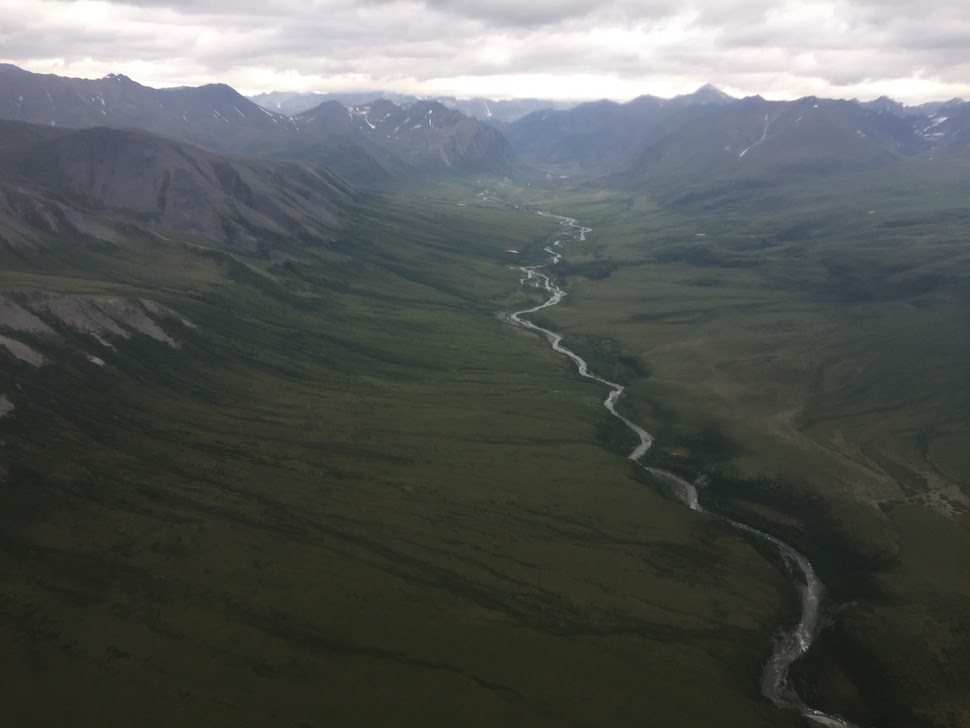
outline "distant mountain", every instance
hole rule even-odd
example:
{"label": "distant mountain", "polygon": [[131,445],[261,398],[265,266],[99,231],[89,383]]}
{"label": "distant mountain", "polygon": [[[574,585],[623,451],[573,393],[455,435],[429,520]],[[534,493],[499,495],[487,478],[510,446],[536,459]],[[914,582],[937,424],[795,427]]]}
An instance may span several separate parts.
{"label": "distant mountain", "polygon": [[970,103],[958,99],[940,104],[924,105],[932,110],[912,118],[917,134],[929,144],[931,154],[938,154],[946,156],[965,156],[970,154]]}
{"label": "distant mountain", "polygon": [[344,92],[323,93],[275,92],[264,93],[249,97],[251,101],[268,110],[290,116],[298,115],[328,101],[336,101],[347,106],[363,106],[378,100],[388,100],[400,105],[409,105],[422,101],[436,101],[447,107],[482,121],[501,126],[536,111],[548,109],[565,109],[575,106],[576,102],[552,100],[526,99],[495,100],[484,98],[460,98],[449,96],[440,96],[424,99],[414,96],[381,91],[348,93]]}
{"label": "distant mountain", "polygon": [[456,109],[467,115],[473,116],[482,121],[496,126],[502,130],[509,124],[531,113],[547,109],[564,110],[575,107],[579,103],[571,101],[534,99],[529,98],[519,99],[497,100],[482,98],[472,98],[464,99],[449,97],[442,97],[437,100],[446,106]]}
{"label": "distant mountain", "polygon": [[388,100],[378,100],[362,106],[346,107],[333,100],[292,118],[298,129],[313,139],[329,135],[351,140],[369,149],[378,148],[390,153],[392,159],[417,169],[444,168],[468,171],[497,171],[507,168],[513,158],[511,147],[499,131],[435,101],[420,101],[413,104],[400,106]]}
{"label": "distant mountain", "polygon": [[0,118],[58,127],[83,128],[95,126],[134,127],[201,146],[212,151],[229,152],[244,151],[262,135],[277,135],[292,131],[287,117],[266,111],[224,84],[215,84],[198,87],[156,89],[144,86],[123,75],[110,75],[96,81],[30,73],[14,66],[0,66]]}
{"label": "distant mountain", "polygon": [[288,116],[294,116],[308,111],[326,102],[335,101],[343,105],[352,106],[363,105],[379,99],[384,99],[392,101],[398,104],[409,104],[419,101],[419,97],[388,92],[327,93],[301,92],[277,92],[260,93],[248,98],[253,102],[265,109]]}
{"label": "distant mountain", "polygon": [[727,94],[711,84],[705,84],[692,93],[676,96],[668,101],[669,105],[684,107],[699,105],[721,105],[731,103],[737,99]]}
{"label": "distant mountain", "polygon": [[885,96],[873,100],[864,102],[857,102],[861,107],[875,111],[889,113],[899,116],[918,115],[920,112],[919,108],[913,107],[908,107],[897,101]]}
{"label": "distant mountain", "polygon": [[612,174],[621,171],[628,182],[649,177],[669,186],[677,180],[731,178],[771,180],[776,175],[803,176],[879,168],[895,159],[924,155],[962,156],[970,153],[970,104],[959,100],[910,108],[885,97],[867,102],[805,98],[792,101],[767,101],[758,96],[737,100],[708,85],[691,94],[667,100],[645,95],[623,105],[608,100],[583,104],[567,111],[538,111],[511,124],[505,131],[515,151],[525,161],[539,165],[575,165],[587,172]]}
{"label": "distant mountain", "polygon": [[506,134],[514,150],[525,160],[540,164],[576,163],[584,167],[605,170],[613,169],[629,161],[630,155],[659,139],[676,125],[696,116],[703,115],[732,102],[733,98],[708,84],[691,94],[668,99],[645,95],[623,104],[605,100],[582,104],[567,110],[546,110],[532,113],[508,126]]}
{"label": "distant mountain", "polygon": [[681,125],[662,139],[646,148],[634,166],[635,170],[680,176],[702,170],[756,170],[779,174],[811,174],[877,167],[897,157],[914,154],[923,148],[922,142],[913,133],[910,122],[888,113],[868,110],[853,102],[824,100],[810,97],[794,102],[774,102],[752,97]]}
{"label": "distant mountain", "polygon": [[347,125],[346,119],[360,119],[362,115],[343,106],[320,106],[292,117],[262,108],[227,86],[218,84],[192,88],[154,89],[141,85],[124,76],[111,75],[98,80],[76,79],[30,73],[9,65],[0,67],[0,118],[58,127],[83,128],[98,126],[141,129],[217,152],[270,156],[325,164],[356,182],[373,183],[397,174],[424,172],[500,171],[508,167],[512,154],[504,138],[490,127],[454,111],[440,112],[434,126],[412,124],[405,134],[375,134],[363,123]]}
{"label": "distant mountain", "polygon": [[333,239],[357,193],[342,180],[325,169],[297,163],[223,157],[138,130],[117,130],[102,127],[78,130],[60,129],[6,121],[0,123],[0,183],[4,184],[6,205],[0,211],[0,228],[16,236],[18,231],[28,237],[47,228],[77,228],[81,233],[93,224],[102,229],[111,220],[161,233],[180,233],[254,251],[271,249],[274,241],[286,238],[323,241]]}
{"label": "distant mountain", "polygon": [[957,153],[968,148],[970,141],[970,104],[959,98],[941,102],[931,102],[915,106],[907,106],[884,96],[874,100],[858,103],[864,108],[885,112],[911,121],[915,133],[935,148],[944,153]]}
{"label": "distant mountain", "polygon": [[734,204],[754,190],[762,190],[801,180],[826,179],[845,174],[895,168],[900,161],[926,152],[932,145],[915,131],[910,118],[868,109],[853,101],[834,101],[809,97],[793,102],[768,101],[756,96],[724,106],[712,113],[679,123],[667,135],[645,146],[624,171],[610,177],[616,185],[653,188],[662,199],[706,205]]}

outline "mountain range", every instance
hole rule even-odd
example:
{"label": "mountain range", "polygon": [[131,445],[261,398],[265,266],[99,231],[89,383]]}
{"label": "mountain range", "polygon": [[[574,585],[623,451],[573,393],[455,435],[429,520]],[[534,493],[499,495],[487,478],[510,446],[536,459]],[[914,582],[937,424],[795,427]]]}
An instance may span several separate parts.
{"label": "mountain range", "polygon": [[[226,85],[157,89],[144,86],[121,74],[93,80],[34,74],[7,64],[0,66],[0,118],[50,126],[77,128],[104,126],[116,128],[138,128],[219,153],[251,154],[304,161],[324,162],[335,171],[357,182],[374,183],[406,170],[429,172],[499,172],[507,168],[512,154],[505,139],[492,128],[460,113],[440,108],[436,122],[419,128],[417,119],[406,126],[410,107],[383,106],[384,119],[397,119],[400,123],[386,129],[365,123],[366,114],[329,102],[292,117],[263,109]],[[417,111],[423,119],[428,109],[435,108],[422,101]]]}
{"label": "mountain range", "polygon": [[748,175],[753,173],[804,174],[865,169],[908,157],[965,155],[970,147],[965,131],[970,123],[970,104],[959,100],[911,108],[886,101],[866,103],[808,97],[791,101],[769,101],[757,96],[736,100],[708,86],[695,93],[667,100],[645,95],[624,104],[607,101],[591,102],[568,110],[535,112],[510,124],[505,132],[520,159],[538,165],[570,165],[590,173],[621,172],[629,179],[641,179],[652,173],[674,173],[681,177],[716,173]]}
{"label": "mountain range", "polygon": [[605,100],[520,114],[542,102],[527,100],[502,102],[474,99],[458,104],[457,99],[427,100],[404,97],[367,99],[369,95],[297,95],[267,94],[257,97],[269,110],[222,84],[153,90],[119,74],[92,80],[33,74],[7,64],[0,67],[0,118],[58,127],[84,128],[99,126],[141,129],[214,152],[262,156],[323,164],[355,184],[374,185],[416,174],[507,173],[516,163],[563,168],[585,174],[610,174],[620,184],[648,184],[657,177],[770,180],[773,175],[809,176],[840,171],[862,171],[909,158],[938,159],[966,155],[970,147],[970,104],[959,100],[909,107],[885,98],[869,102],[805,98],[792,101],[768,101],[758,96],[738,100],[709,85],[669,100],[647,95],[622,103]]}
{"label": "mountain range", "polygon": [[339,92],[325,93],[269,92],[248,97],[251,101],[271,111],[290,116],[294,116],[307,111],[327,101],[336,101],[348,106],[363,106],[379,99],[389,100],[399,105],[408,105],[423,101],[435,101],[449,108],[491,124],[499,126],[509,123],[533,112],[549,109],[567,109],[576,106],[579,102],[545,99],[507,99],[499,100],[480,97],[462,98],[451,96],[438,96],[427,98],[389,92],[374,91],[370,92]]}

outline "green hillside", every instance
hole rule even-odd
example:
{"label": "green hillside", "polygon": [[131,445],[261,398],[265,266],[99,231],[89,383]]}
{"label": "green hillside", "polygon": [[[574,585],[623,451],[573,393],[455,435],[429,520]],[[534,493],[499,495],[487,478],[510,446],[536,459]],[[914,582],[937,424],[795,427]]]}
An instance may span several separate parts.
{"label": "green hillside", "polygon": [[[513,261],[548,244],[557,227],[547,219],[477,203],[472,187],[434,195],[390,196],[357,202],[339,236],[328,243],[276,242],[290,263],[275,266],[261,254],[215,247],[198,238],[158,237],[101,217],[118,235],[112,240],[37,232],[31,245],[7,246],[0,287],[7,302],[37,311],[51,331],[7,333],[45,358],[38,368],[1,350],[0,392],[15,406],[0,422],[2,440],[0,633],[4,643],[0,697],[5,725],[253,725],[642,725],[644,718],[683,725],[779,726],[792,723],[759,698],[757,680],[773,627],[793,609],[784,577],[733,531],[711,519],[697,518],[641,482],[629,463],[606,447],[600,389],[580,379],[536,338],[502,323],[494,314],[524,303]],[[40,292],[63,294],[57,301],[143,301],[178,349],[142,335],[93,337],[55,319]],[[692,699],[701,683],[708,699]]]}

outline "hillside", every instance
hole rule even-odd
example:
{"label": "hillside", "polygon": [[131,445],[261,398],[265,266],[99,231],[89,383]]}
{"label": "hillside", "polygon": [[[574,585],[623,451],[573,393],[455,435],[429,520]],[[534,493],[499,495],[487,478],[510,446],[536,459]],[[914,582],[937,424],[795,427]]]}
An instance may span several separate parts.
{"label": "hillside", "polygon": [[213,84],[195,88],[190,87],[157,89],[144,86],[123,75],[110,75],[100,79],[78,79],[31,73],[10,65],[1,65],[0,70],[0,118],[58,127],[83,128],[97,126],[134,127],[219,152],[244,152],[258,135],[287,135],[295,133],[287,117],[266,111],[224,84]]}
{"label": "hillside", "polygon": [[810,97],[794,102],[770,102],[756,97],[737,102],[697,119],[684,120],[661,139],[644,147],[638,157],[616,179],[633,185],[650,184],[669,191],[695,189],[702,195],[709,189],[744,190],[753,187],[769,187],[793,179],[818,179],[837,174],[877,169],[928,150],[928,143],[915,133],[912,122],[889,113],[869,110],[853,102],[824,100]]}
{"label": "hillside", "polygon": [[87,210],[107,214],[117,211],[127,220],[151,230],[189,234],[254,251],[270,249],[274,241],[284,237],[319,240],[331,240],[342,225],[342,218],[355,193],[346,183],[325,169],[290,163],[222,157],[142,132],[96,128],[81,130],[50,129],[12,122],[0,122],[0,179],[61,199]]}

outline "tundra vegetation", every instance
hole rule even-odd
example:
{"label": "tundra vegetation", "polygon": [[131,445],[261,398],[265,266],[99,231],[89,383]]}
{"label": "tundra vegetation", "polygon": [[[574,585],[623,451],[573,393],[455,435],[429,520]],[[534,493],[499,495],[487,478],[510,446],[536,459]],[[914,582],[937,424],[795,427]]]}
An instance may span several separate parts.
{"label": "tundra vegetation", "polygon": [[[367,197],[330,243],[278,243],[289,265],[196,239],[131,232],[116,242],[79,236],[6,252],[0,283],[10,300],[28,305],[34,292],[54,290],[79,300],[146,300],[158,304],[158,321],[179,348],[143,336],[95,338],[47,315],[50,330],[16,334],[47,361],[40,368],[6,355],[2,385],[17,409],[3,419],[2,554],[3,712],[11,725],[106,725],[138,718],[141,724],[313,725],[324,719],[342,724],[632,724],[648,714],[659,721],[748,726],[792,723],[760,699],[757,678],[775,626],[793,614],[785,578],[747,542],[721,523],[693,516],[646,483],[629,462],[601,444],[609,430],[599,388],[577,378],[562,359],[495,315],[525,303],[511,249],[540,250],[559,232],[554,221],[476,201],[471,189],[450,187],[435,195]],[[701,683],[709,700],[693,699]]]}
{"label": "tundra vegetation", "polygon": [[970,644],[967,639],[970,555],[969,364],[970,255],[965,230],[970,214],[960,193],[970,179],[965,159],[933,164],[923,159],[906,167],[906,174],[856,173],[812,181],[779,182],[768,192],[709,179],[703,195],[681,195],[657,182],[636,187],[561,186],[539,177],[508,192],[521,204],[566,210],[595,229],[586,242],[568,250],[564,271],[569,294],[560,306],[543,311],[544,324],[566,333],[568,343],[596,368],[629,385],[623,407],[658,438],[650,460],[689,478],[707,472],[712,482],[701,497],[711,508],[777,534],[810,556],[829,588],[833,626],[796,670],[803,694],[820,707],[850,716],[864,725],[961,725],[969,715],[963,686],[970,677]]}

